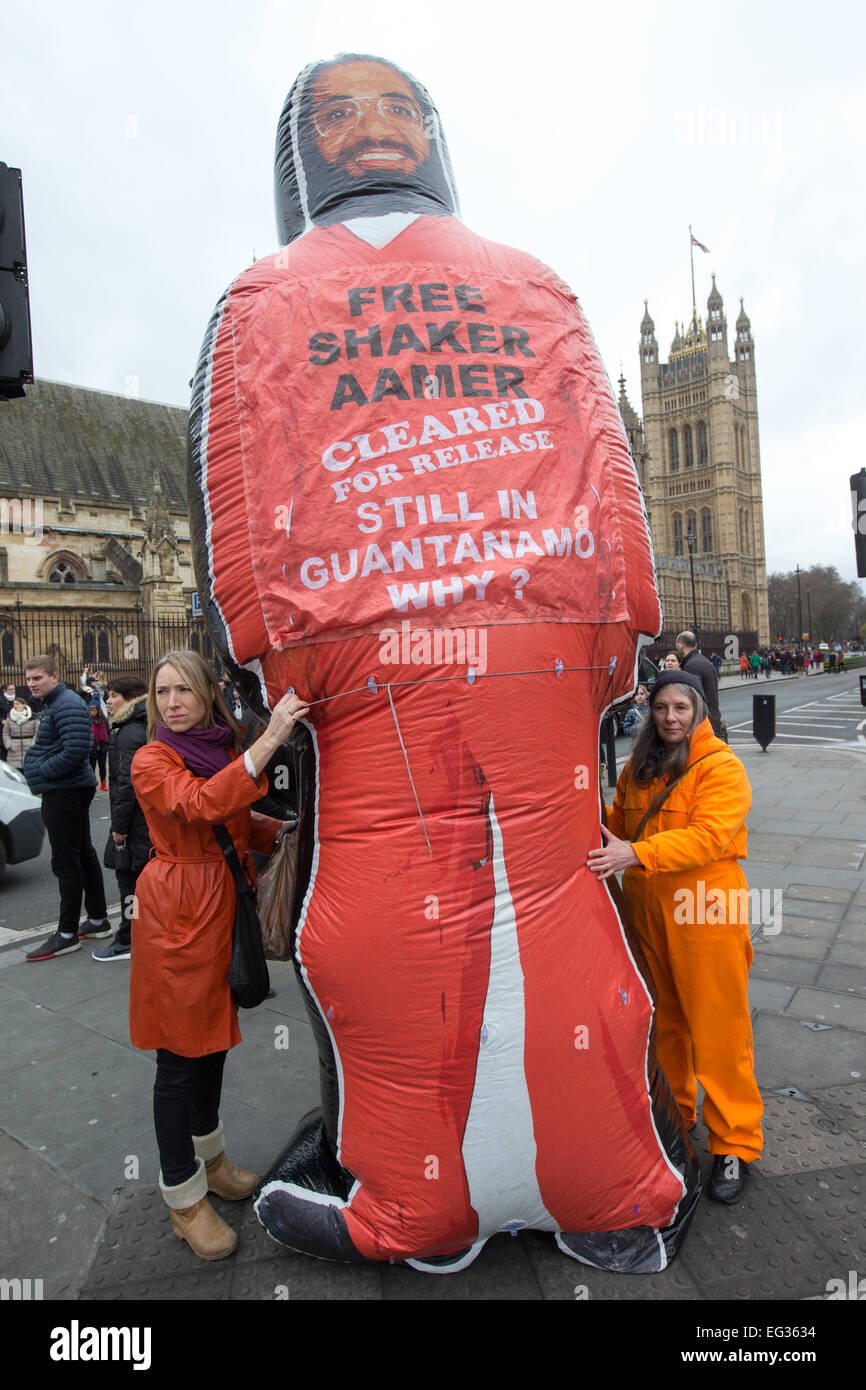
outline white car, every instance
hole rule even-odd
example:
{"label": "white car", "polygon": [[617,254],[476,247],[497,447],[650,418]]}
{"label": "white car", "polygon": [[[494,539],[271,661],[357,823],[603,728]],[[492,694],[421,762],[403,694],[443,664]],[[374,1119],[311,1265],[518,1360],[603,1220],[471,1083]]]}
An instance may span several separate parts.
{"label": "white car", "polygon": [[8,864],[15,864],[37,857],[41,853],[45,831],[41,813],[41,800],[31,792],[24,776],[19,770],[0,760],[0,881]]}

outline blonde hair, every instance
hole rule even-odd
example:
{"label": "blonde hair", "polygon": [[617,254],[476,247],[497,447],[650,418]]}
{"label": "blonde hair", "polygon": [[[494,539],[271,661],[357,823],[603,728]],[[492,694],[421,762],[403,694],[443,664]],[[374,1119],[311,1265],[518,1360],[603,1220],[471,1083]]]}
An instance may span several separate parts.
{"label": "blonde hair", "polygon": [[163,727],[159,718],[155,692],[159,672],[166,665],[171,665],[179,674],[204,704],[205,716],[198,727],[207,728],[221,725],[228,726],[234,734],[235,752],[241,752],[244,746],[245,732],[242,726],[230,711],[212,670],[198,653],[192,650],[186,649],[167,652],[155,666],[150,679],[147,694],[148,742],[155,741],[158,725]]}

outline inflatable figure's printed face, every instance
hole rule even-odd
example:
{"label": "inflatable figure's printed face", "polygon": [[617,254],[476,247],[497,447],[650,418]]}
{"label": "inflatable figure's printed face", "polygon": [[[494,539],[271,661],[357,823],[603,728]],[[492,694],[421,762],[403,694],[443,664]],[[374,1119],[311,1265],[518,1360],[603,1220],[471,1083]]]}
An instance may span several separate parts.
{"label": "inflatable figure's printed face", "polygon": [[372,170],[391,170],[412,175],[429,156],[424,114],[404,77],[384,64],[355,60],[322,71],[314,85],[312,99],[312,121],[320,154],[329,164],[338,166],[354,177],[362,177]]}
{"label": "inflatable figure's printed face", "polygon": [[372,55],[350,53],[326,62],[312,62],[296,79],[279,119],[275,157],[275,185],[279,239],[285,245],[316,225],[330,225],[359,217],[382,216],[397,212],[444,216],[458,213],[458,202],[439,116],[426,89],[409,74],[388,61]]}

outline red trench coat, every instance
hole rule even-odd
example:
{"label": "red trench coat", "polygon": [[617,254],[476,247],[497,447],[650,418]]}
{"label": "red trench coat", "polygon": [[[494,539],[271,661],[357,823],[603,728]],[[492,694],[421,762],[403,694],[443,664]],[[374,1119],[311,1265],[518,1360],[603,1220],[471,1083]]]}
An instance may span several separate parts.
{"label": "red trench coat", "polygon": [[228,986],[236,896],[232,875],[210,826],[225,823],[251,882],[255,875],[247,851],[270,852],[280,823],[269,817],[251,815],[248,806],[267,792],[267,777],[252,781],[241,756],[211,778],[197,777],[187,769],[180,754],[160,742],[140,748],[133,758],[131,775],[135,794],[145,814],[155,853],[137,879],[130,984],[130,1037],[134,1046],[146,1050],[165,1048],[181,1056],[196,1057],[228,1049],[242,1040],[235,1005]]}

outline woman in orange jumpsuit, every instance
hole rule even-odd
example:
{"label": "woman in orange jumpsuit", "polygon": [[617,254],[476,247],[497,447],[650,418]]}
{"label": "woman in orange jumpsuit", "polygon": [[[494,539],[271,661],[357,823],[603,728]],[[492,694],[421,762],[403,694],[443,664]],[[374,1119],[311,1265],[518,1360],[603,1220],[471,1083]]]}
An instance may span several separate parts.
{"label": "woman in orange jumpsuit", "polygon": [[[695,1125],[698,1081],[704,1088],[703,1119],[708,1129],[708,1147],[714,1158],[709,1196],[724,1202],[738,1201],[744,1193],[748,1164],[760,1156],[762,1103],[755,1078],[747,977],[753,954],[749,935],[747,882],[737,860],[746,856],[746,820],[752,796],[742,763],[712,732],[698,679],[683,671],[661,673],[651,695],[651,713],[622,772],[604,833],[605,847],[588,854],[588,866],[601,880],[624,869],[623,889],[657,989],[658,1059],[688,1126]],[[661,804],[663,790],[676,782]]]}
{"label": "woman in orange jumpsuit", "polygon": [[234,1165],[226,1158],[219,1112],[223,1068],[228,1049],[241,1041],[235,1005],[228,984],[236,900],[236,884],[211,827],[225,823],[249,879],[254,878],[248,849],[269,853],[283,823],[247,809],[268,790],[264,769],[307,706],[291,693],[277,703],[267,731],[242,755],[243,729],[229,713],[211,670],[197,653],[171,651],[154,670],[148,695],[149,743],[136,752],[132,765],[132,783],[148,824],[155,855],[139,875],[136,890],[137,929],[132,946],[130,994],[130,1038],[135,1047],[158,1052],[153,1114],[160,1157],[160,1188],[169,1207],[172,1229],[203,1259],[219,1259],[233,1253],[238,1237],[208,1204],[208,1191],[232,1201],[251,1196],[259,1177]]}

